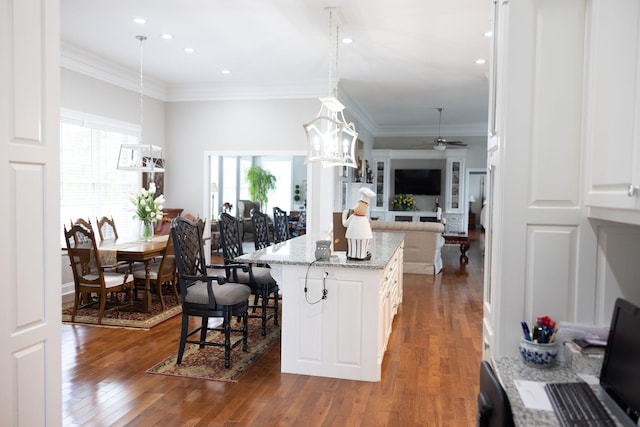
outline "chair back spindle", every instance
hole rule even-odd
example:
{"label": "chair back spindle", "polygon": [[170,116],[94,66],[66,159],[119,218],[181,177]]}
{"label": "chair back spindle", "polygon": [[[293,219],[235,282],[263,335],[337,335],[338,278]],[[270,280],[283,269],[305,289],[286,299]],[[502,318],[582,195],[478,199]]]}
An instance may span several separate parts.
{"label": "chair back spindle", "polygon": [[289,239],[289,231],[288,220],[286,212],[278,207],[273,207],[274,225],[274,243],[280,243]]}
{"label": "chair back spindle", "polygon": [[269,220],[268,215],[254,209],[251,209],[251,215],[254,232],[254,246],[256,250],[259,250],[270,246],[269,235]]}

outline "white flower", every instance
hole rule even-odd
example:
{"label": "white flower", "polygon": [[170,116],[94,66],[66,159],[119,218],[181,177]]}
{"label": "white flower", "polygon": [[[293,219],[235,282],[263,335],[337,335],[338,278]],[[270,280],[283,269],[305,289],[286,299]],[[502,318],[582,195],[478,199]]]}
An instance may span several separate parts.
{"label": "white flower", "polygon": [[135,208],[135,213],[134,218],[144,221],[149,221],[154,222],[163,217],[162,209],[165,202],[164,194],[154,198],[154,194],[157,189],[154,183],[151,183],[148,190],[142,188],[138,194],[132,193],[130,199]]}

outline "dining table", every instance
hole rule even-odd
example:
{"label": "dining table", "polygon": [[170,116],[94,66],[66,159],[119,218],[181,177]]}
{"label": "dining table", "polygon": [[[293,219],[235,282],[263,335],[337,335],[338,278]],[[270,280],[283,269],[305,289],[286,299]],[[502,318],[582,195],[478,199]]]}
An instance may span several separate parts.
{"label": "dining table", "polygon": [[132,240],[122,239],[106,239],[97,243],[97,248],[103,265],[113,263],[109,261],[127,262],[131,265],[136,262],[143,263],[146,271],[146,277],[142,300],[139,309],[143,312],[150,312],[152,305],[152,297],[150,285],[150,267],[155,258],[162,256],[163,252],[166,247],[169,235],[154,236],[151,241]]}

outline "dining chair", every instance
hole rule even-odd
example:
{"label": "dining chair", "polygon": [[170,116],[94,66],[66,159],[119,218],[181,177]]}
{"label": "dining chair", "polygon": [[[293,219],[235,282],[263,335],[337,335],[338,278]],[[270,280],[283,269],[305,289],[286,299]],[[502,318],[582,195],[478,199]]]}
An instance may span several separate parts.
{"label": "dining chair", "polygon": [[[228,280],[245,284],[249,286],[254,297],[254,302],[250,306],[251,312],[255,313],[258,308],[261,314],[250,314],[249,317],[262,319],[262,335],[266,337],[266,329],[267,321],[273,318],[274,325],[278,325],[279,298],[278,293],[279,289],[277,283],[270,273],[270,268],[235,261],[236,258],[244,254],[242,245],[241,232],[241,220],[226,213],[221,213],[219,217],[220,234],[224,263],[227,268],[226,273]],[[269,305],[269,299],[273,299],[273,304]],[[243,265],[243,269],[236,268]],[[268,310],[272,311],[268,315]]]}
{"label": "dining chair", "polygon": [[[163,295],[163,286],[168,283],[178,303],[180,300],[178,293],[176,283],[177,279],[176,274],[176,260],[173,242],[173,238],[168,238],[166,246],[163,252],[159,263],[150,264],[149,279],[151,287],[155,289],[161,303],[161,307],[164,312],[166,307]],[[146,284],[146,267],[142,266],[133,270],[133,275],[136,289],[144,288]]]}
{"label": "dining chair", "polygon": [[[93,230],[79,224],[75,224],[68,230],[64,227],[65,238],[75,285],[75,291],[72,317],[73,323],[79,307],[83,308],[95,304],[99,305],[98,324],[101,324],[107,302],[107,294],[112,296],[115,307],[124,306],[125,300],[121,301],[117,298],[118,293],[128,292],[128,302],[131,310],[133,306],[133,278],[128,271],[124,273],[110,272],[104,272],[102,266]],[[91,297],[96,293],[97,299]],[[79,304],[83,301],[82,306]]]}
{"label": "dining chair", "polygon": [[288,218],[286,212],[278,207],[273,207],[274,225],[274,243],[280,243],[289,239],[290,237],[289,233],[289,229]]}
{"label": "dining chair", "polygon": [[104,215],[101,219],[96,218],[97,227],[101,242],[106,239],[118,239],[118,235],[117,231],[113,217],[109,218]]}
{"label": "dining chair", "polygon": [[[208,275],[214,268],[225,269],[223,265],[206,265],[202,234],[197,224],[183,217],[176,217],[171,224],[171,236],[174,246],[180,290],[182,297],[182,320],[179,350],[176,363],[181,364],[186,344],[197,344],[201,349],[205,346],[223,346],[225,350],[225,368],[230,367],[230,351],[241,343],[243,351],[247,351],[249,297],[252,289],[243,284],[228,282],[224,276],[212,276]],[[207,331],[220,331],[224,336],[224,341],[207,341]],[[212,316],[224,319],[221,327],[208,327],[208,321]],[[199,317],[202,324],[189,332],[189,317]],[[241,317],[241,327],[232,327],[231,323],[234,317]],[[231,333],[241,333],[242,337],[231,342]],[[200,336],[188,339],[195,334]]]}
{"label": "dining chair", "polygon": [[252,209],[250,214],[251,216],[254,233],[254,246],[256,250],[259,250],[270,246],[269,235],[269,219],[268,215],[261,212],[255,209]]}
{"label": "dining chair", "polygon": [[204,232],[206,224],[206,221],[199,217],[196,217],[188,213],[184,215],[186,219],[197,224],[201,231],[201,233],[204,237]]}
{"label": "dining chair", "polygon": [[[75,225],[79,225],[84,227],[88,230],[93,230],[92,224],[91,224],[90,220],[84,220],[86,219],[79,217],[81,218],[78,218],[74,221],[72,218],[70,221],[70,227],[72,227]],[[82,238],[82,236],[78,236],[78,238]]]}

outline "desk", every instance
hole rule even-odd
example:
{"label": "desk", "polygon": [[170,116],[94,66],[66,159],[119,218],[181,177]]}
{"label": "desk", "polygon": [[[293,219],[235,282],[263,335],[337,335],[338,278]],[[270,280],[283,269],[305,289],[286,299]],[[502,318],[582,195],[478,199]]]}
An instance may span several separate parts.
{"label": "desk", "polygon": [[141,309],[142,312],[151,312],[152,298],[150,290],[150,283],[149,279],[150,263],[155,257],[162,256],[164,250],[167,244],[168,235],[155,236],[151,242],[137,241],[128,241],[121,239],[109,239],[101,242],[97,242],[98,251],[116,251],[116,256],[118,261],[125,261],[130,263],[137,262],[142,262],[145,264],[146,276],[145,286]]}
{"label": "desk", "polygon": [[[500,356],[492,359],[492,363],[498,377],[509,399],[513,415],[515,426],[560,426],[554,411],[537,410],[526,408],[516,387],[514,380],[523,380],[549,383],[554,382],[574,382],[581,381],[580,377],[570,368],[562,366],[557,366],[547,369],[543,369],[533,368],[525,365],[519,357],[511,356]],[[612,415],[616,425],[621,425],[617,419]],[[603,403],[606,409],[611,414],[607,405]],[[595,392],[598,397],[599,393]]]}
{"label": "desk", "polygon": [[459,244],[461,253],[460,258],[460,262],[465,264],[468,263],[468,258],[466,254],[469,248],[469,241],[467,233],[444,233],[443,236],[445,240],[445,244]]}

